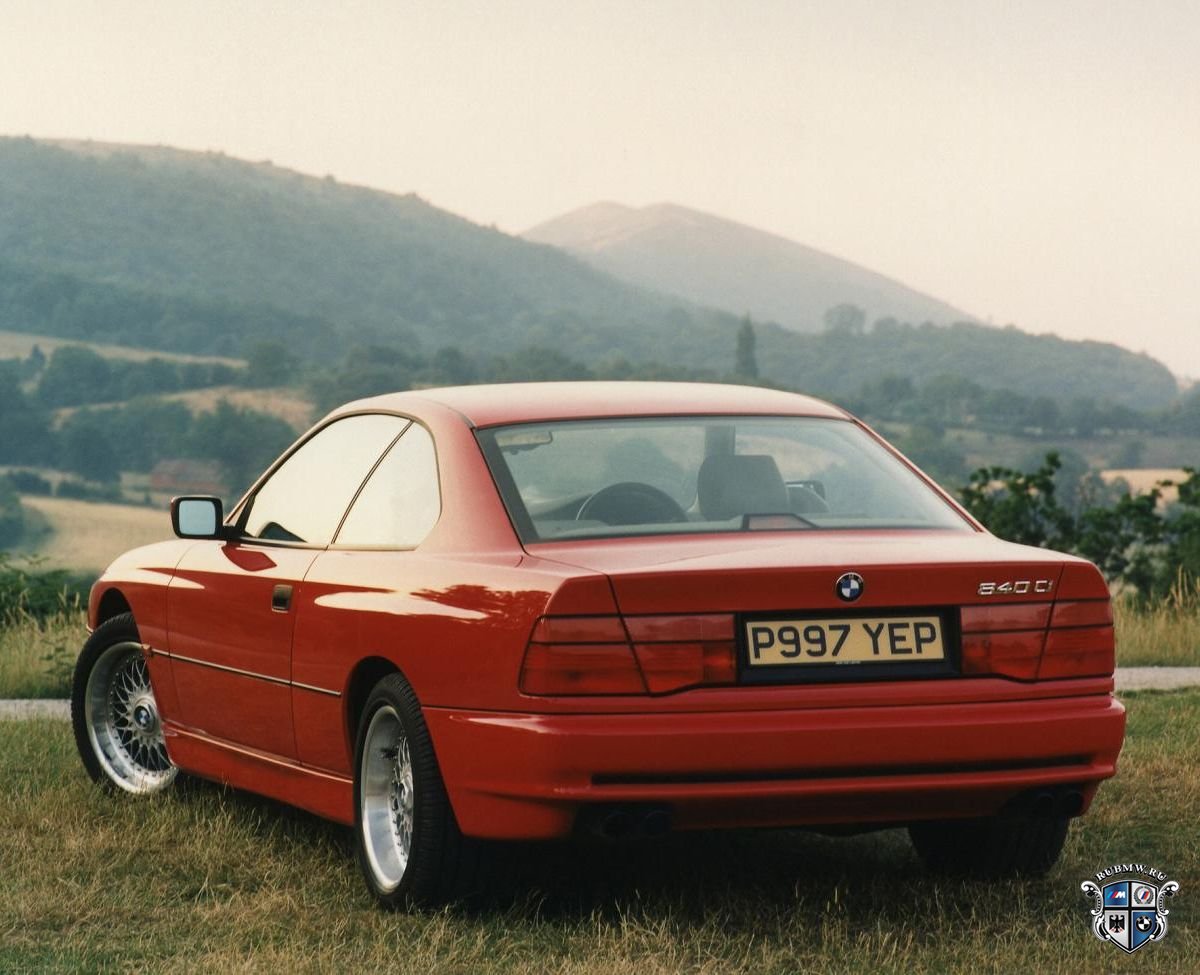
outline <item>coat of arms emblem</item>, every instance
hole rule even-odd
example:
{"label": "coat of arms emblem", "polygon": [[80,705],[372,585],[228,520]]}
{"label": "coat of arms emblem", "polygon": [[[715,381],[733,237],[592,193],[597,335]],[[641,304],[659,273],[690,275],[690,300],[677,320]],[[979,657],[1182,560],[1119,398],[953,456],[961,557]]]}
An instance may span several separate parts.
{"label": "coat of arms emblem", "polygon": [[[1165,906],[1166,899],[1173,896],[1180,889],[1177,882],[1164,880],[1156,870],[1151,882],[1138,878],[1124,878],[1100,885],[1090,880],[1082,882],[1081,890],[1092,899],[1091,915],[1093,932],[1099,940],[1111,942],[1129,954],[1151,941],[1160,941],[1166,935],[1168,910]],[[1096,879],[1105,879],[1102,873]]]}

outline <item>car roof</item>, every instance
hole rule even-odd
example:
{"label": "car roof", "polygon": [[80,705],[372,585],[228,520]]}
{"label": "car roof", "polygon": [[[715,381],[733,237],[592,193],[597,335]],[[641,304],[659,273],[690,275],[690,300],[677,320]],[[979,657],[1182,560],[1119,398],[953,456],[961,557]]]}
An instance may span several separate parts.
{"label": "car roof", "polygon": [[551,420],[652,415],[800,415],[846,419],[847,412],[813,397],[765,388],[727,384],[642,382],[581,381],[498,384],[432,388],[383,395],[353,402],[335,411],[339,413],[374,409],[419,414],[422,404],[436,403],[460,413],[472,426],[480,427],[523,422],[542,422]]}

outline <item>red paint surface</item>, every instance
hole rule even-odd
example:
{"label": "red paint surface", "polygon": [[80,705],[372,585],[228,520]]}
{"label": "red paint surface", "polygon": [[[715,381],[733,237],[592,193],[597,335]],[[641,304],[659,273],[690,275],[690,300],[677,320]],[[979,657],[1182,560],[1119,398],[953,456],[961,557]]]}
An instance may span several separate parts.
{"label": "red paint surface", "polygon": [[[258,542],[178,541],[135,550],[114,562],[93,590],[89,619],[95,626],[103,597],[117,592],[130,604],[145,645],[173,760],[189,772],[273,796],[340,821],[349,822],[357,675],[387,666],[404,673],[422,702],[456,816],[468,834],[511,837],[555,837],[570,832],[581,807],[599,801],[665,801],[681,827],[890,821],[992,813],[1013,795],[1034,785],[1073,784],[1089,795],[1114,770],[1124,728],[1124,711],[1112,698],[1112,631],[1103,579],[1092,565],[1072,557],[1000,542],[982,530],[777,532],[543,543],[521,549],[476,443],[471,425],[649,412],[846,415],[824,403],[772,391],[674,385],[552,385],[419,391],[360,402],[345,409],[396,411],[424,422],[437,444],[443,516],[415,551],[350,551]],[[891,612],[908,607],[945,611],[960,674],[878,679],[859,666],[834,680],[746,686],[730,663],[744,612]],[[530,653],[568,654],[591,641],[626,654],[645,691],[587,696],[523,694],[522,669]],[[1054,580],[1051,592],[979,596],[980,584],[1013,579]],[[867,590],[851,609],[835,597],[835,579],[849,569],[863,574]],[[278,583],[294,587],[289,613],[271,611],[271,592]]]}

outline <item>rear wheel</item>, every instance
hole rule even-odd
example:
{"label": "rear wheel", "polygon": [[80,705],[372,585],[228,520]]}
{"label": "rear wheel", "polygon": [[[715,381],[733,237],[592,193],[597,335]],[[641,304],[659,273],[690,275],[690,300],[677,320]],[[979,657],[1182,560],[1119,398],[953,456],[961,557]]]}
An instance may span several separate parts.
{"label": "rear wheel", "polygon": [[400,674],[392,674],[379,681],[368,698],[360,721],[356,752],[354,801],[357,858],[369,889],[382,905],[392,909],[425,906],[453,900],[470,892],[478,857],[477,845],[460,833],[449,802],[416,694]]}
{"label": "rear wheel", "polygon": [[78,752],[91,779],[105,786],[140,796],[161,791],[172,783],[178,773],[167,754],[160,718],[138,633],[131,614],[125,613],[111,619],[98,627],[85,644],[76,666],[72,688],[72,721]]}
{"label": "rear wheel", "polygon": [[985,817],[987,818],[921,823],[910,826],[909,834],[917,853],[928,868],[934,872],[985,877],[996,877],[1016,875],[1039,876],[1046,873],[1058,860],[1066,838],[1069,822],[1066,817]]}

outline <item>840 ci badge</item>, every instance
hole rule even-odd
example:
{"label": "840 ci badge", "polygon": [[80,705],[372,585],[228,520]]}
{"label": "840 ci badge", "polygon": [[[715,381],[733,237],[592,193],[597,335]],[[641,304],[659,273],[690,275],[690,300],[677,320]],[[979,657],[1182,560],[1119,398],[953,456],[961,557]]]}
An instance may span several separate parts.
{"label": "840 ci badge", "polygon": [[1083,881],[1080,889],[1094,901],[1091,909],[1093,933],[1101,940],[1110,942],[1130,954],[1150,941],[1160,941],[1166,936],[1168,910],[1165,906],[1166,899],[1175,895],[1180,888],[1177,882],[1168,880],[1161,870],[1135,863],[1113,865],[1095,874],[1095,880]]}

